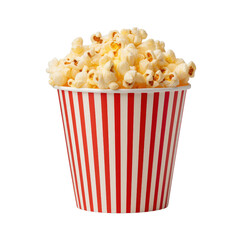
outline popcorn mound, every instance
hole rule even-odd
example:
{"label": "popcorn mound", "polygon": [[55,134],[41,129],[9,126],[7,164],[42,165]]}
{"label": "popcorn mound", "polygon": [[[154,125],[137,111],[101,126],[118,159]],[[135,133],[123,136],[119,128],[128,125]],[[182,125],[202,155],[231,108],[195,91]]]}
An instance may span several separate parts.
{"label": "popcorn mound", "polygon": [[115,90],[121,88],[129,89],[130,88],[169,88],[187,85],[190,77],[194,77],[196,67],[192,60],[188,65],[182,58],[176,58],[175,53],[171,50],[165,51],[165,44],[161,41],[150,39],[142,41],[148,37],[146,31],[142,29],[134,28],[132,30],[128,29],[124,29],[120,31],[112,31],[107,35],[103,37],[99,31],[91,36],[92,45],[83,45],[83,38],[76,38],[72,43],[72,47],[70,53],[63,59],[58,60],[55,58],[49,62],[47,71],[50,75],[49,83],[53,86],[65,86],[77,88],[89,88],[110,89]]}

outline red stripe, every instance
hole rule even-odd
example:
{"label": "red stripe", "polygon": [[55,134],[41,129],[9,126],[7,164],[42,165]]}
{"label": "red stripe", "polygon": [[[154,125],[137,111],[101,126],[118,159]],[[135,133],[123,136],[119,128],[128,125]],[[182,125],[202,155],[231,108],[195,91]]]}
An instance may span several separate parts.
{"label": "red stripe", "polygon": [[131,212],[131,198],[132,180],[132,162],[133,152],[132,154],[133,146],[133,129],[134,111],[134,93],[129,93],[128,96],[128,119],[127,128],[128,126],[127,135],[127,184],[126,203],[126,212]]}
{"label": "red stripe", "polygon": [[114,94],[114,100],[115,118],[115,148],[116,174],[116,203],[117,213],[120,213],[121,211],[121,134],[120,136],[121,131],[121,127],[120,108],[120,94],[118,93],[116,94]]}
{"label": "red stripe", "polygon": [[158,193],[159,183],[160,173],[162,162],[163,147],[164,141],[165,132],[166,124],[167,114],[169,99],[169,92],[165,92],[164,105],[162,119],[162,123],[160,139],[159,153],[158,158],[157,170],[155,186],[154,202],[153,206],[153,210],[156,210],[157,199]]}
{"label": "red stripe", "polygon": [[142,179],[143,161],[144,150],[145,132],[146,118],[147,100],[147,93],[142,93],[141,96],[141,105],[140,124],[140,129],[139,146],[139,150],[138,169],[137,190],[136,203],[136,212],[139,212],[140,210],[141,193],[142,189]]}
{"label": "red stripe", "polygon": [[102,212],[101,192],[100,179],[99,165],[98,148],[97,139],[96,124],[95,107],[94,98],[94,94],[92,93],[88,93],[89,101],[89,106],[91,123],[92,137],[93,152],[95,171],[96,188],[97,194],[98,212]]}
{"label": "red stripe", "polygon": [[81,205],[79,194],[77,179],[76,170],[75,165],[73,152],[72,143],[70,132],[69,120],[68,119],[67,109],[65,96],[65,92],[63,90],[62,92],[63,104],[64,106],[66,122],[69,139],[69,141],[71,156],[72,161],[74,176],[76,185],[76,189],[77,193],[78,201],[80,208],[82,208]]}
{"label": "red stripe", "polygon": [[167,149],[166,159],[165,164],[163,180],[162,190],[161,192],[160,209],[162,209],[163,205],[163,201],[165,189],[166,180],[167,172],[169,161],[169,157],[171,144],[172,134],[173,127],[175,116],[176,106],[178,94],[178,91],[175,91],[174,94],[173,104],[171,118],[169,134]]}
{"label": "red stripe", "polygon": [[151,136],[150,140],[149,159],[149,163],[147,181],[146,199],[145,206],[145,211],[148,211],[149,209],[149,203],[151,186],[152,174],[153,163],[154,149],[155,143],[156,127],[158,110],[159,100],[159,93],[154,93],[154,97],[152,113],[152,119]]}
{"label": "red stripe", "polygon": [[70,158],[69,151],[67,143],[66,130],[65,131],[64,121],[62,107],[60,98],[60,94],[59,91],[61,90],[57,90],[58,94],[59,101],[60,105],[61,114],[63,125],[65,139],[66,143],[68,158],[69,162],[70,170],[72,181],[73,187],[75,198],[76,204],[78,208],[78,203],[77,199],[74,184],[75,186],[73,176],[72,169],[70,161],[71,161]]}
{"label": "red stripe", "polygon": [[179,136],[180,129],[181,125],[181,121],[180,117],[184,107],[184,101],[183,103],[184,95],[184,91],[182,91],[181,96],[179,111],[178,116],[176,130],[174,142],[173,153],[172,158],[170,171],[168,183],[166,199],[165,207],[167,207],[169,197],[170,189],[170,188],[172,181],[171,181],[174,169],[175,161],[174,159],[176,158],[177,148],[175,148],[177,144]]}
{"label": "red stripe", "polygon": [[78,138],[77,128],[76,123],[75,112],[73,103],[73,99],[72,92],[70,91],[68,92],[69,96],[69,100],[70,104],[71,112],[73,127],[75,141],[77,157],[78,165],[79,169],[80,181],[82,193],[84,209],[86,210],[86,206],[85,193],[83,180],[82,169],[80,157],[79,145]]}
{"label": "red stripe", "polygon": [[90,173],[89,160],[87,142],[86,132],[85,117],[83,103],[82,92],[78,92],[78,93],[79,111],[81,123],[82,135],[83,145],[85,161],[86,171],[87,180],[89,197],[90,206],[90,210],[93,211],[93,202],[92,191]]}
{"label": "red stripe", "polygon": [[104,153],[105,169],[105,174],[106,190],[106,194],[107,212],[110,213],[111,211],[111,201],[110,174],[109,152],[109,144],[108,125],[108,113],[107,98],[107,94],[105,93],[101,93],[101,100],[102,118],[103,136]]}

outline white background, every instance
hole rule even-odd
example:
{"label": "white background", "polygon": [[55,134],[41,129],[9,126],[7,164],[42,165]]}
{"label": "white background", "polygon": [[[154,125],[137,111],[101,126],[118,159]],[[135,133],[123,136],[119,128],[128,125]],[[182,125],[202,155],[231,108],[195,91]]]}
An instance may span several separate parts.
{"label": "white background", "polygon": [[[0,92],[0,239],[32,239],[158,239],[240,239],[239,221],[240,211],[240,138],[239,93],[240,81],[239,12],[238,1],[189,1],[185,0],[177,1],[112,1],[59,1],[9,1],[0,2],[1,43],[0,48],[1,83]],[[166,41],[166,49],[172,48],[178,57],[184,58],[187,62],[193,60],[197,66],[196,77],[191,81],[192,89],[188,91],[183,120],[169,207],[161,211],[137,214],[103,214],[81,211],[76,208],[72,186],[57,95],[56,91],[48,85],[48,76],[45,71],[48,61],[55,57],[63,57],[70,50],[71,42],[75,37],[82,36],[87,44],[91,34],[100,30],[104,35],[113,29],[130,28],[135,26],[146,29],[150,38]]]}

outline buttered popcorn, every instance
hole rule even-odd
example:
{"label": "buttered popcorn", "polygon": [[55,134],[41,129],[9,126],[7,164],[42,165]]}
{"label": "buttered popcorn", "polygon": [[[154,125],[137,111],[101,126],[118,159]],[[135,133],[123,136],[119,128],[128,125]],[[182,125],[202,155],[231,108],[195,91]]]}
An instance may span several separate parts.
{"label": "buttered popcorn", "polygon": [[115,30],[103,37],[99,31],[91,36],[92,45],[83,45],[83,39],[79,37],[72,42],[72,47],[70,53],[63,59],[59,60],[55,58],[49,62],[47,71],[50,76],[49,83],[54,86],[63,86],[77,88],[90,88],[109,89],[116,90],[120,88],[169,88],[188,85],[189,78],[195,77],[196,66],[192,61],[188,64],[182,59],[176,57],[175,53],[171,50],[166,51],[164,42],[151,39],[145,40],[148,34],[142,29],[134,28],[132,29],[124,29],[119,32]]}

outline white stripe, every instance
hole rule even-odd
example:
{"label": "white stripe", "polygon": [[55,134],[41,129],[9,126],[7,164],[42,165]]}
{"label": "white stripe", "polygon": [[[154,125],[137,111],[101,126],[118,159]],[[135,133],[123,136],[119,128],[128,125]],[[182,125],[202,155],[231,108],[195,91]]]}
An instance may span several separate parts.
{"label": "white stripe", "polygon": [[178,93],[176,105],[176,109],[174,117],[173,115],[174,119],[172,133],[171,141],[170,145],[169,158],[167,171],[166,178],[164,193],[163,204],[162,206],[164,207],[166,202],[166,197],[167,193],[168,183],[170,171],[171,164],[172,162],[173,148],[174,142],[176,131],[177,118],[178,116],[180,101],[181,97],[181,93]]}
{"label": "white stripe", "polygon": [[135,94],[134,95],[134,114],[133,133],[133,150],[132,169],[132,184],[131,203],[131,212],[136,212],[136,203],[137,185],[138,168],[138,164],[139,144],[139,137],[140,123],[140,119],[141,99],[141,94],[139,93]]}
{"label": "white stripe", "polygon": [[102,120],[101,101],[101,97],[100,93],[95,93],[94,96],[95,108],[96,122],[97,140],[98,150],[99,168],[101,193],[102,211],[103,212],[107,212],[106,203],[106,192],[105,173],[105,169],[104,154],[103,137]]}
{"label": "white stripe", "polygon": [[165,93],[160,93],[159,98],[159,102],[157,119],[156,128],[155,142],[154,149],[153,163],[152,174],[151,187],[150,194],[149,207],[149,211],[153,210],[154,199],[156,182],[157,166],[158,162],[158,158],[160,142],[161,130],[162,124],[162,120],[164,103]]}
{"label": "white stripe", "polygon": [[159,209],[160,207],[161,194],[164,174],[165,163],[166,159],[167,146],[168,144],[169,132],[171,117],[173,101],[174,92],[170,92],[169,97],[169,103],[168,107],[166,123],[166,127],[165,131],[163,147],[162,160],[161,170],[160,174],[159,185],[158,194],[157,205],[156,209]]}
{"label": "white stripe", "polygon": [[121,99],[120,105],[121,107],[121,115],[120,113],[121,119],[121,212],[126,212],[126,190],[127,170],[127,120],[128,114],[127,116],[128,104],[128,94],[122,94],[120,99]]}
{"label": "white stripe", "polygon": [[111,212],[116,212],[116,181],[115,162],[115,125],[114,118],[115,120],[114,113],[114,94],[107,94],[108,115],[108,123],[109,143],[109,156],[110,172],[110,176],[111,196]]}
{"label": "white stripe", "polygon": [[181,127],[181,123],[183,112],[185,100],[186,94],[187,91],[184,91],[184,93],[182,103],[182,107],[179,120],[179,125],[177,131],[177,136],[176,143],[174,151],[174,156],[173,160],[172,173],[170,180],[169,193],[167,201],[167,205],[168,205],[170,196],[172,181],[173,175],[175,164],[177,151],[179,138]]}
{"label": "white stripe", "polygon": [[153,98],[154,94],[152,93],[148,93],[147,96],[147,103],[146,116],[145,135],[144,146],[141,147],[144,147],[143,163],[142,180],[141,198],[140,205],[140,212],[145,211],[146,192],[147,184],[148,169],[149,161],[149,151],[151,135],[152,119],[153,102]]}
{"label": "white stripe", "polygon": [[86,131],[88,152],[89,158],[90,175],[91,181],[92,192],[93,200],[93,207],[94,211],[98,211],[97,199],[96,188],[95,172],[94,163],[93,152],[92,139],[91,122],[90,117],[89,104],[88,93],[82,93],[84,109],[85,119]]}
{"label": "white stripe", "polygon": [[80,176],[78,163],[77,159],[76,146],[75,142],[73,126],[71,112],[70,104],[69,99],[69,95],[68,91],[65,91],[65,95],[67,110],[69,122],[70,133],[72,142],[72,146],[73,150],[74,160],[76,171],[78,187],[78,189],[80,197],[80,200],[81,204],[83,210],[84,208],[83,201],[82,190],[81,192]]}
{"label": "white stripe", "polygon": [[60,89],[59,92],[61,104],[62,113],[63,117],[63,121],[66,137],[66,141],[68,153],[70,165],[70,170],[72,174],[73,186],[76,197],[76,199],[77,203],[76,203],[78,208],[80,208],[78,201],[78,197],[76,188],[75,177],[73,169],[72,160],[73,162],[71,155],[71,151],[69,143],[69,139],[66,120],[65,113],[65,111],[63,102],[62,97],[62,92]]}
{"label": "white stripe", "polygon": [[90,206],[88,190],[87,179],[86,173],[85,158],[83,146],[82,133],[80,116],[79,107],[79,102],[78,97],[76,92],[73,92],[73,100],[75,113],[77,130],[79,146],[81,164],[82,168],[83,181],[85,193],[86,207],[86,209],[90,211]]}

